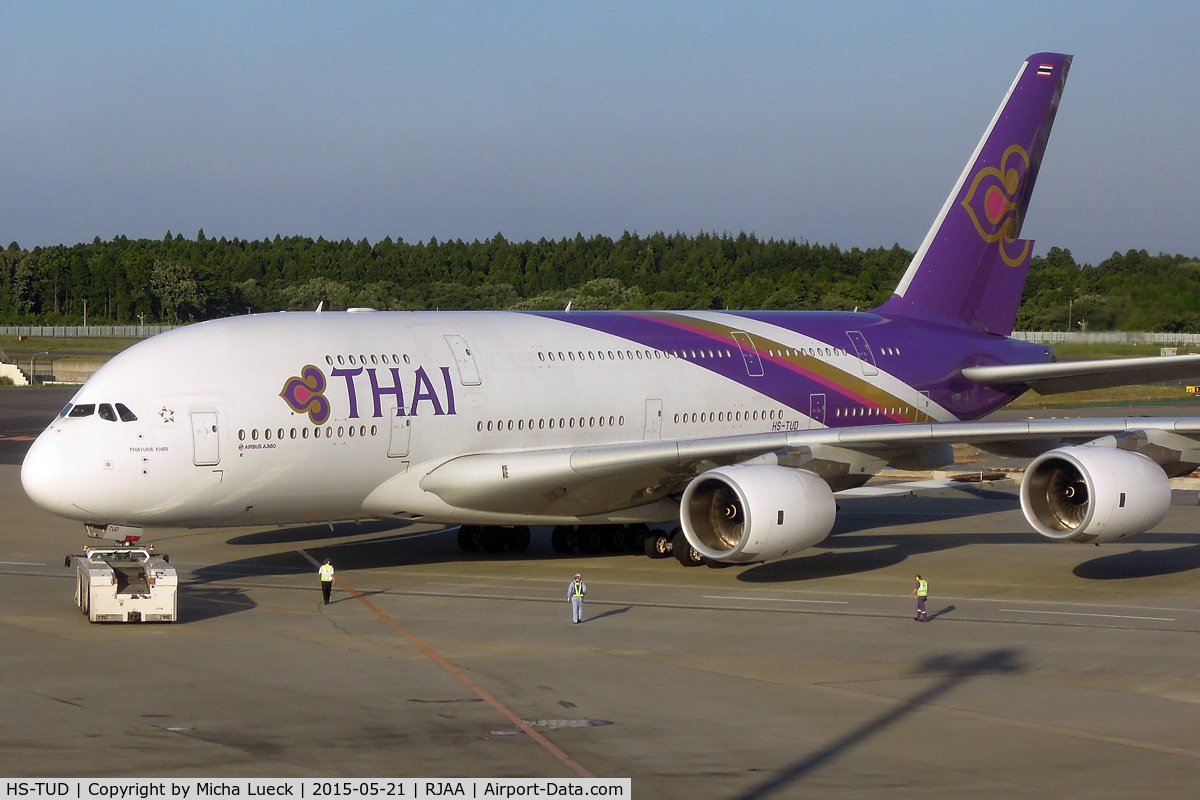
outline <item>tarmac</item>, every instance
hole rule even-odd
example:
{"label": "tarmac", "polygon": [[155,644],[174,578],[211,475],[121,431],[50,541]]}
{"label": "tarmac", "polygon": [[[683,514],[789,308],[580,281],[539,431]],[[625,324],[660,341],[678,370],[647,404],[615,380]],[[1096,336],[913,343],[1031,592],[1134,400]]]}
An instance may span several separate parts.
{"label": "tarmac", "polygon": [[[629,777],[638,798],[1156,798],[1194,797],[1200,768],[1200,509],[1188,493],[1154,532],[1100,547],[1052,543],[1032,532],[1021,516],[1013,485],[926,497],[842,500],[835,531],[825,542],[794,557],[754,566],[692,569],[635,555],[563,556],[552,553],[547,530],[537,529],[528,552],[495,556],[459,553],[454,531],[377,523],[259,529],[161,530],[152,539],[180,573],[179,622],[171,625],[90,625],[73,604],[74,577],[62,559],[87,543],[81,527],[34,508],[19,486],[19,461],[28,440],[72,394],[50,389],[0,391],[0,707],[0,775],[8,777]],[[572,626],[565,588],[577,571],[589,585],[584,624]],[[323,606],[314,562],[328,557],[338,571],[333,604]],[[914,622],[913,574],[930,581],[930,624]]]}

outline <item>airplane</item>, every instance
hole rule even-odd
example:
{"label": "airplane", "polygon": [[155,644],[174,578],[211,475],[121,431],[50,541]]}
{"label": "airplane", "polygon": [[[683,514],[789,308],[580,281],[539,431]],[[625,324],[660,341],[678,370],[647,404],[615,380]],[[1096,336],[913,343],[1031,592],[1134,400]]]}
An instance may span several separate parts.
{"label": "airplane", "polygon": [[[96,372],[34,442],[21,467],[23,489],[41,508],[86,525],[90,535],[131,538],[145,528],[272,525],[374,519],[457,525],[463,550],[528,547],[531,525],[556,526],[550,539],[555,550],[592,549],[633,538],[653,557],[672,555],[682,564],[743,564],[778,558],[821,543],[834,527],[837,493],[852,493],[883,468],[930,469],[952,464],[954,442],[1033,458],[1020,484],[1021,509],[1032,528],[1053,540],[1101,543],[1146,531],[1162,520],[1170,503],[1169,479],[1200,466],[1200,418],[981,420],[1028,390],[1051,393],[1200,374],[1200,355],[1056,363],[1051,348],[1011,338],[1033,246],[1019,235],[1073,57],[1041,52],[1026,59],[890,299],[872,311],[381,312],[368,309],[257,314],[202,322],[152,337],[119,354]],[[678,519],[672,534],[648,527]]]}

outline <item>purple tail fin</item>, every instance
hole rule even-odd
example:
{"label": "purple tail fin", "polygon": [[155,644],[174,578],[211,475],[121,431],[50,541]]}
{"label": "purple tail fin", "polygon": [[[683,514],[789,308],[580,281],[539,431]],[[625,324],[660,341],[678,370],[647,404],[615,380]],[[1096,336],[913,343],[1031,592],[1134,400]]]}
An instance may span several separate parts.
{"label": "purple tail fin", "polygon": [[961,323],[981,331],[1007,336],[1012,332],[1030,261],[1032,241],[1018,238],[1072,59],[1068,54],[1038,53],[1027,58],[987,130],[891,298],[878,309],[881,313]]}

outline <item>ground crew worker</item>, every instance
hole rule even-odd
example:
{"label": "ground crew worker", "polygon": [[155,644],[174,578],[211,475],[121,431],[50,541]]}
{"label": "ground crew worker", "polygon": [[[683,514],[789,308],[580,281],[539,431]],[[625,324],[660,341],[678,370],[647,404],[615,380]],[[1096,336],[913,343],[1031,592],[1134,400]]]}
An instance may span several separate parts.
{"label": "ground crew worker", "polygon": [[574,624],[579,624],[582,620],[583,601],[587,591],[586,584],[581,580],[581,575],[577,573],[568,586],[567,596],[570,601],[572,610],[572,619]]}
{"label": "ground crew worker", "polygon": [[329,604],[334,577],[334,569],[329,559],[325,559],[323,564],[319,570],[323,598],[324,604]]}
{"label": "ground crew worker", "polygon": [[909,597],[916,595],[917,599],[917,615],[914,619],[920,622],[926,622],[930,620],[926,610],[926,603],[928,595],[928,582],[918,574],[915,577],[916,584]]}

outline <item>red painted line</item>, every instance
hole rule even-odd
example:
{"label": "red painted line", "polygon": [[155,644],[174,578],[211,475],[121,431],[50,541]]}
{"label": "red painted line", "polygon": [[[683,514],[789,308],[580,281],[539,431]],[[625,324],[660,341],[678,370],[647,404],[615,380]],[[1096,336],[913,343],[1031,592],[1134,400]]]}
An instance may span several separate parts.
{"label": "red painted line", "polygon": [[[591,773],[467,676],[458,668],[364,597],[335,573],[334,583],[345,590],[387,624],[455,678],[580,777],[585,778],[596,778]],[[315,567],[319,567],[320,563],[304,550],[297,551]]]}

